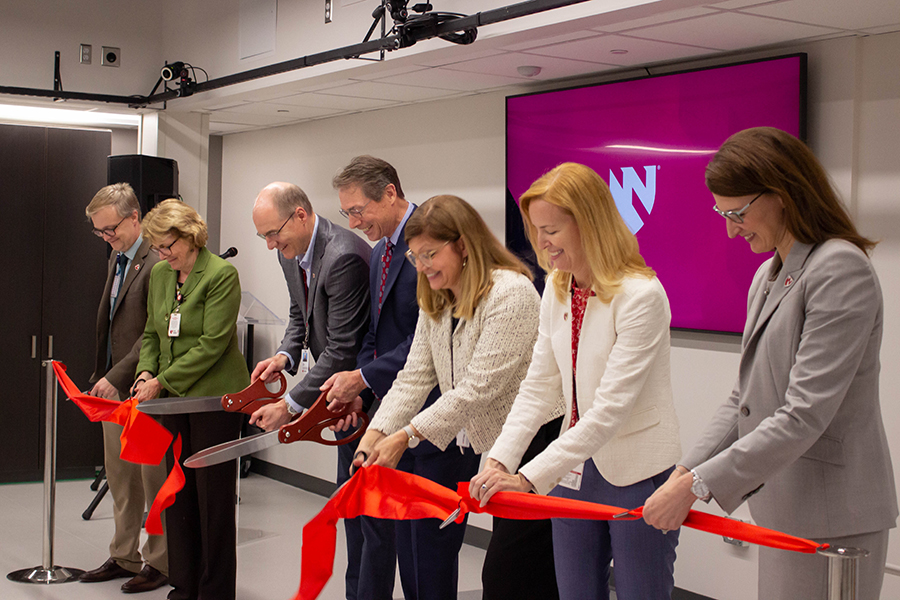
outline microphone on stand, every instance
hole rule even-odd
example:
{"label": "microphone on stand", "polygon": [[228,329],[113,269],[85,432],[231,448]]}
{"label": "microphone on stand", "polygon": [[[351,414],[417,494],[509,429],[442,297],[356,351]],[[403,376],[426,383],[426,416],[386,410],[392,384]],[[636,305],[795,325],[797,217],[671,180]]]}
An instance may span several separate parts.
{"label": "microphone on stand", "polygon": [[229,247],[226,251],[219,255],[220,258],[227,259],[235,256],[239,253],[238,252],[237,248],[233,247]]}

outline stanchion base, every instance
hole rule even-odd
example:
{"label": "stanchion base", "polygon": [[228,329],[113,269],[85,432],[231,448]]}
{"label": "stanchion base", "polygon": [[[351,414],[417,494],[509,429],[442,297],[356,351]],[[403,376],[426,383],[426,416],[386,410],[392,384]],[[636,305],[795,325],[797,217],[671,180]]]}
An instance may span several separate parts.
{"label": "stanchion base", "polygon": [[51,569],[45,569],[41,566],[20,570],[8,574],[7,579],[15,582],[37,584],[53,584],[64,583],[72,581],[77,581],[84,572],[84,570],[78,569],[55,566]]}

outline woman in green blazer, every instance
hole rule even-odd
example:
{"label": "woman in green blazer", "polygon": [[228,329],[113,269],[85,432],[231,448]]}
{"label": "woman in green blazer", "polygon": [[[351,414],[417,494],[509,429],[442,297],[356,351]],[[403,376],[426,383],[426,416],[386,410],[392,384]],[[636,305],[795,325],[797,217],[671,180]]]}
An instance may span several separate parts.
{"label": "woman in green blazer", "polygon": [[[241,390],[249,384],[249,374],[237,344],[236,326],[241,294],[238,273],[234,266],[206,250],[207,226],[192,207],[171,198],[150,211],[142,222],[143,235],[162,259],[151,271],[148,295],[148,318],[142,341],[135,397],[141,401],[161,396],[176,397],[220,395]],[[235,461],[199,469],[185,469],[185,486],[165,513],[169,554],[169,583],[175,588],[167,597],[172,600],[216,599],[231,600],[235,599],[236,566],[235,485],[237,473]],[[161,424],[183,439],[182,457],[187,457],[201,449],[238,438],[242,415],[224,412],[165,415]],[[175,464],[171,452],[167,458],[170,470]]]}

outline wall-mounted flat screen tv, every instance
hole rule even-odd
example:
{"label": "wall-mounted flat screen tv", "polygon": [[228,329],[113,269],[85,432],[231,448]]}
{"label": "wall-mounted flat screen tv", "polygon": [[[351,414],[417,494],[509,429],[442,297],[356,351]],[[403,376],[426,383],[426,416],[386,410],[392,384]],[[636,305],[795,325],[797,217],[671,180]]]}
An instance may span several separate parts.
{"label": "wall-mounted flat screen tv", "polygon": [[[704,184],[705,167],[722,142],[733,133],[751,127],[772,125],[805,140],[806,54],[798,54],[771,59],[506,98],[507,191],[516,200],[534,180],[560,163],[571,161],[589,165],[607,181],[622,217],[639,240],[642,256],[657,273],[669,296],[673,328],[741,333],[746,317],[746,297],[754,272],[772,254],[754,255],[744,240],[728,238],[724,219],[713,211],[714,200]],[[523,240],[508,232],[508,243],[515,251]],[[518,212],[517,204],[508,201],[506,210]],[[520,216],[508,214],[507,223]]]}

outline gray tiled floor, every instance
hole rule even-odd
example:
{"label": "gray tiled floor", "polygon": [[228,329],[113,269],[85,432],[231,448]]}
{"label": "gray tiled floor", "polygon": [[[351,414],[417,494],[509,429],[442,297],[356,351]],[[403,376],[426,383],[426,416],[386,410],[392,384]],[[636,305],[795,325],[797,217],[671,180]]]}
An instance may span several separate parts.
{"label": "gray tiled floor", "polygon": [[[252,473],[240,482],[238,569],[237,595],[239,600],[290,600],[298,588],[302,526],[325,504],[325,499]],[[40,565],[42,560],[43,494],[42,484],[10,484],[0,486],[0,600],[101,600],[107,598],[124,598],[119,589],[123,580],[92,584],[27,585],[9,581],[4,575],[13,571]],[[61,566],[85,569],[97,568],[108,556],[107,547],[113,531],[111,498],[105,498],[90,521],[82,520],[81,515],[94,495],[89,488],[89,480],[60,482],[57,487],[54,562]],[[465,545],[460,555],[459,600],[480,600],[480,573],[485,551]],[[346,567],[346,554],[343,531],[339,524],[334,575],[319,597],[323,600],[341,600],[343,596],[343,573]],[[170,587],[139,595],[140,600],[162,600]],[[400,597],[399,579],[394,593]]]}

